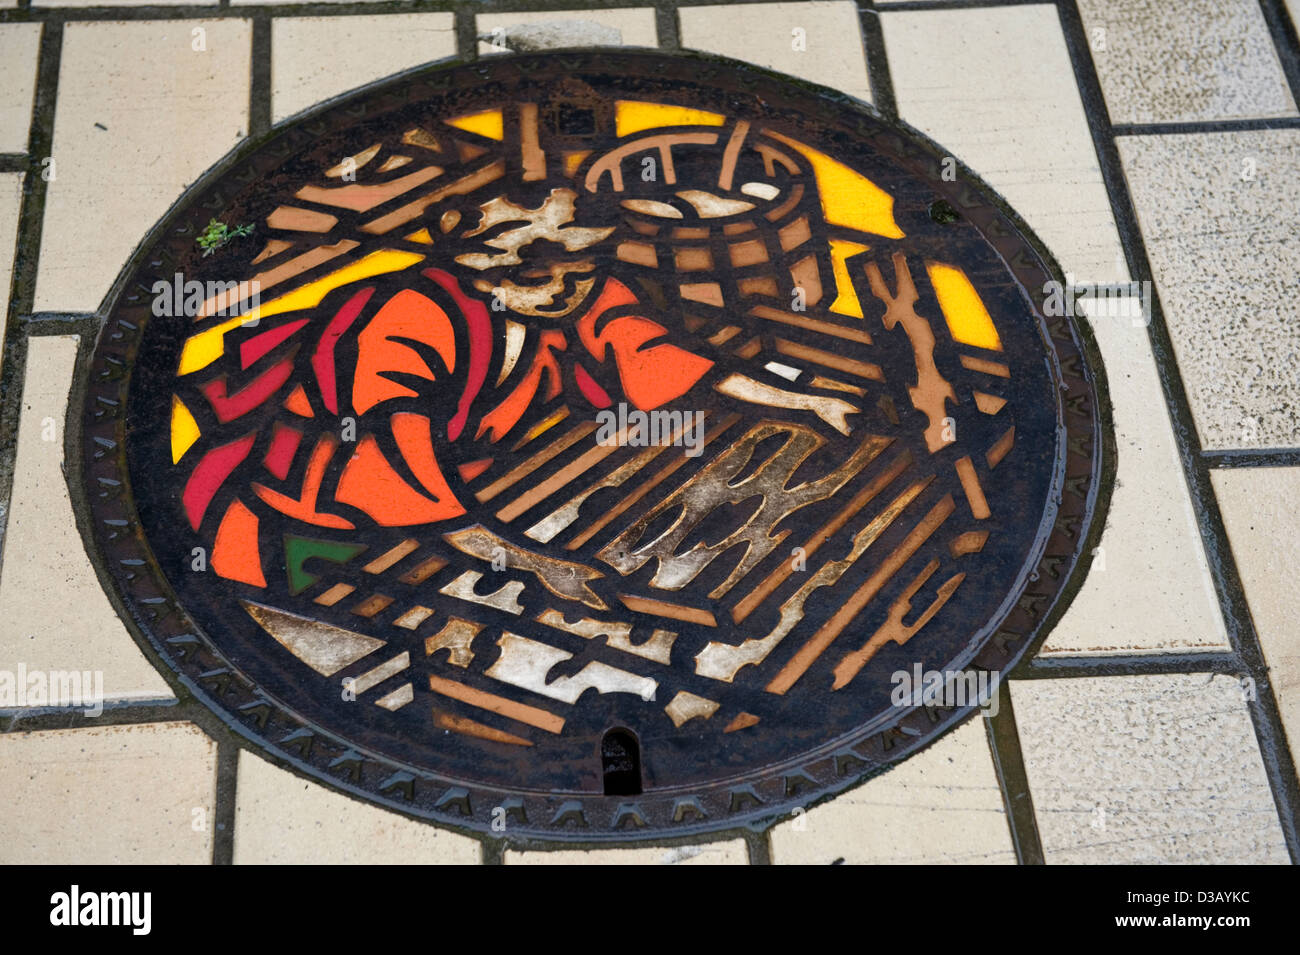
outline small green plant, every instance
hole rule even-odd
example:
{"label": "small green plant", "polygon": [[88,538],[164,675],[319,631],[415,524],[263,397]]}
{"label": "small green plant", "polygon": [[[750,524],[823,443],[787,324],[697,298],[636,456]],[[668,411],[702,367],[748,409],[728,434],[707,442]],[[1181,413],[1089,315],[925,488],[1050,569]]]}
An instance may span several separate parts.
{"label": "small green plant", "polygon": [[199,235],[196,241],[199,246],[204,249],[204,257],[208,256],[214,251],[224,246],[233,239],[248,236],[253,232],[254,225],[242,225],[232,228],[214,218],[209,221],[203,233]]}

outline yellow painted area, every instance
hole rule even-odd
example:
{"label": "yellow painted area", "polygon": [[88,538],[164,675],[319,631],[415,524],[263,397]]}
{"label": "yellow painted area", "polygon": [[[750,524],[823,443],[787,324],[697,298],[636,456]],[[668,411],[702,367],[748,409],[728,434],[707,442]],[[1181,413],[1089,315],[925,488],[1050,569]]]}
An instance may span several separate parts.
{"label": "yellow painted area", "polygon": [[502,110],[494,109],[476,113],[469,114],[444,121],[450,126],[488,138],[500,141],[504,135]]}
{"label": "yellow painted area", "polygon": [[563,154],[563,162],[566,175],[572,177],[577,171],[584,159],[591,153],[590,149],[581,151],[567,152]]}
{"label": "yellow painted area", "polygon": [[617,101],[615,119],[616,135],[620,137],[653,128],[683,125],[722,126],[726,118],[721,114],[685,107],[638,101]]}
{"label": "yellow painted area", "polygon": [[202,369],[222,355],[224,333],[260,318],[316,306],[330,292],[339,287],[377,275],[398,271],[423,260],[424,256],[417,253],[392,250],[380,250],[273,300],[243,315],[236,316],[196,334],[188,339],[183,347],[177,374],[184,375]]}
{"label": "yellow painted area", "polygon": [[408,241],[431,245],[434,241],[427,228],[423,228],[405,237]]}
{"label": "yellow painted area", "polygon": [[171,449],[173,464],[177,463],[200,436],[200,430],[196,421],[186,405],[177,396],[173,395],[171,415]]}
{"label": "yellow painted area", "polygon": [[864,315],[855,289],[850,279],[846,259],[850,256],[867,250],[868,246],[845,240],[829,239],[833,273],[838,296],[830,306],[832,312],[862,319]]}
{"label": "yellow painted area", "polygon": [[960,268],[939,263],[927,261],[926,268],[940,306],[953,338],[958,343],[991,350],[1001,350],[1002,346],[995,325],[971,282]]}
{"label": "yellow painted area", "polygon": [[845,165],[802,143],[769,130],[767,135],[795,149],[811,164],[816,179],[825,218],[828,223],[896,239],[903,238],[904,234],[895,221],[892,212],[894,201],[893,197],[864,176]]}

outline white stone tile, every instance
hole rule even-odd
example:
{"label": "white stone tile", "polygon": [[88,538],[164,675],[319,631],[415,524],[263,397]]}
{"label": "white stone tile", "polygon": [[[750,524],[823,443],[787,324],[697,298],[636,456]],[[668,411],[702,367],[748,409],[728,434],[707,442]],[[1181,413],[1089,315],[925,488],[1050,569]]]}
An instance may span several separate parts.
{"label": "white stone tile", "polygon": [[[478,14],[475,18],[476,31],[481,36],[507,30],[517,25],[585,22],[619,30],[623,46],[657,47],[658,39],[655,12],[652,7],[617,9],[580,9],[553,11],[537,11]],[[486,41],[479,41],[479,54],[500,54],[506,52],[499,45]]]}
{"label": "white stone tile", "polygon": [[1121,123],[1181,122],[1296,115],[1296,109],[1258,0],[1180,0],[1174,5],[1165,0],[1079,0],[1079,9],[1112,122]]}
{"label": "white stone tile", "polygon": [[1117,142],[1165,317],[1203,447],[1208,449],[1300,447],[1300,308],[1296,293],[1296,278],[1300,273],[1300,239],[1295,228],[1296,184],[1300,179],[1300,129],[1122,137]]}
{"label": "white stone tile", "polygon": [[115,613],[89,561],[73,515],[63,467],[65,409],[77,350],[76,336],[31,337],[29,341],[16,460],[0,574],[0,672],[53,672],[88,671],[100,673],[104,700],[169,699],[172,691],[141,652]]}
{"label": "white stone tile", "polygon": [[1087,580],[1040,650],[1042,656],[1117,653],[1225,651],[1230,648],[1165,403],[1139,301],[1134,298],[1078,299],[1101,349],[1113,411],[1118,467],[1105,529]]}
{"label": "white stone tile", "polygon": [[210,863],[214,828],[216,746],[211,739],[191,723],[173,722],[0,735],[0,797],[6,809],[0,816],[0,864],[127,865],[197,865]]}
{"label": "white stone tile", "polygon": [[844,0],[816,0],[812,2],[772,3],[679,7],[681,46],[733,57],[839,90],[867,101],[872,101],[864,49],[856,4]]}
{"label": "white stone tile", "polygon": [[[230,0],[232,6],[248,6],[269,5],[273,4],[282,5],[286,0]],[[386,0],[317,0],[317,2],[326,3],[349,3],[386,2]]]}
{"label": "white stone tile", "polygon": [[672,847],[613,849],[606,850],[508,851],[504,852],[504,863],[511,865],[744,865],[748,863],[748,855],[745,843],[741,839]]}
{"label": "white stone tile", "polygon": [[189,184],[246,136],[252,29],[247,20],[216,20],[146,20],[127,22],[70,22],[65,26],[53,144],[55,175],[48,188],[35,307],[37,311],[94,311],[134,249]]}
{"label": "white stone tile", "polygon": [[42,24],[37,23],[0,23],[0,153],[26,153],[31,122]]}
{"label": "white stone tile", "polygon": [[1300,566],[1300,468],[1248,468],[1211,471],[1211,478],[1273,687],[1294,758],[1300,763],[1300,620],[1297,616],[1294,591],[1295,569]]}
{"label": "white stone tile", "polygon": [[245,750],[240,752],[237,773],[234,860],[236,864],[340,865],[445,864],[475,865],[481,863],[481,844],[476,840],[369,805],[298,777]]}
{"label": "white stone tile", "polygon": [[1241,685],[1230,675],[1191,674],[1130,677],[1068,678],[1015,681],[1010,683],[1018,730],[1042,845],[1048,864],[1248,864],[1289,862],[1288,854]]}
{"label": "white stone tile", "polygon": [[359,16],[278,18],[272,21],[272,114],[276,122],[351,89],[421,64],[451,56],[457,51],[453,13],[428,13],[384,16]]}
{"label": "white stone tile", "polygon": [[1117,283],[1130,279],[1055,5],[884,12],[880,15],[900,117],[930,136],[999,192],[1047,245],[1065,272],[1081,283]]}
{"label": "white stone tile", "polygon": [[827,864],[840,860],[853,864],[1014,864],[1015,858],[983,718],[978,716],[882,775],[796,818],[776,826],[771,833],[772,861],[777,864]]}

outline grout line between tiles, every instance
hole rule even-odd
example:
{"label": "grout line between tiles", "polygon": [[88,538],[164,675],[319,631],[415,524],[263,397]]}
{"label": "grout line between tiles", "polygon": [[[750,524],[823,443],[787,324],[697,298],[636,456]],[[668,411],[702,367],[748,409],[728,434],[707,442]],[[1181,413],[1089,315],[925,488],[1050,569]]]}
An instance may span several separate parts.
{"label": "grout line between tiles", "polygon": [[38,55],[35,91],[28,139],[33,171],[25,178],[15,246],[8,310],[0,368],[0,573],[3,569],[3,558],[17,446],[17,439],[27,360],[26,327],[17,317],[32,310],[34,300],[48,183],[43,174],[46,168],[41,158],[51,156],[63,33],[63,23],[48,23],[43,27]]}
{"label": "grout line between tiles", "polygon": [[1263,467],[1300,467],[1300,449],[1292,448],[1248,450],[1241,449],[1202,451],[1201,457],[1207,467],[1216,469]]}
{"label": "grout line between tiles", "polygon": [[1004,679],[998,683],[998,710],[996,716],[986,718],[981,716],[974,717],[985,720],[985,727],[995,771],[1002,794],[1011,839],[1018,863],[1022,865],[1043,865],[1045,860],[1040,838],[1010,693],[1009,682]]}
{"label": "grout line between tiles", "polygon": [[771,827],[760,832],[756,831],[747,831],[744,836],[749,865],[773,865],[770,839]]}
{"label": "grout line between tiles", "polygon": [[866,0],[865,5],[859,8],[859,21],[864,44],[870,90],[873,105],[890,122],[898,120],[898,109],[884,39],[880,11],[875,8],[872,0]]}
{"label": "grout line between tiles", "polygon": [[1160,135],[1179,135],[1209,133],[1226,133],[1246,131],[1300,129],[1300,117],[1287,117],[1148,123],[1122,123],[1112,125],[1112,135],[1119,136]]}
{"label": "grout line between tiles", "polygon": [[456,9],[454,19],[457,53],[458,58],[466,62],[478,60],[478,32],[476,26],[476,10],[466,7]]}
{"label": "grout line between tiles", "polygon": [[231,742],[217,742],[217,757],[214,806],[212,860],[213,865],[233,865],[237,796],[239,748]]}
{"label": "grout line between tiles", "polygon": [[[341,3],[319,2],[260,4],[234,4],[227,0],[206,4],[191,4],[132,6],[101,6],[33,7],[28,0],[20,0],[18,7],[0,10],[0,22],[64,22],[105,20],[118,21],[251,18],[261,15],[276,18],[320,17],[406,13],[465,13],[471,17],[476,13],[582,12],[582,0],[479,0],[471,5],[464,0],[353,0]],[[914,0],[887,6],[888,11],[978,8],[1041,4],[1052,0]],[[726,0],[634,0],[601,0],[597,9],[618,9],[671,8],[721,5]],[[771,0],[730,0],[738,7]],[[813,3],[819,0],[784,0],[797,3]],[[661,40],[661,47],[674,49]]]}
{"label": "grout line between tiles", "polygon": [[1283,0],[1260,0],[1260,7],[1271,36],[1280,65],[1285,76],[1291,93],[1293,103],[1300,107],[1300,39],[1297,35],[1300,25],[1293,23]]}
{"label": "grout line between tiles", "polygon": [[268,132],[272,124],[272,28],[271,17],[264,15],[255,15],[251,18],[252,34],[251,43],[248,118],[248,139],[260,137]]}
{"label": "grout line between tiles", "polygon": [[660,2],[655,9],[657,42],[660,49],[671,51],[677,51],[682,50],[680,30],[680,25],[676,3]]}
{"label": "grout line between tiles", "polygon": [[1241,669],[1255,681],[1255,698],[1248,703],[1264,766],[1277,805],[1279,820],[1292,862],[1300,862],[1300,786],[1264,660],[1200,446],[1200,441],[1154,281],[1136,211],[1127,186],[1096,70],[1086,40],[1083,25],[1075,0],[1060,0],[1058,8],[1066,41],[1128,265],[1134,281],[1151,282],[1149,338],[1187,483],[1229,640]]}
{"label": "grout line between tiles", "polygon": [[1234,653],[1213,652],[1191,653],[1182,652],[1168,653],[1155,652],[1150,654],[1129,654],[1110,656],[1037,656],[1028,667],[1023,667],[1014,674],[1014,680],[1084,677],[1107,677],[1211,673],[1238,675],[1242,672],[1241,662]]}

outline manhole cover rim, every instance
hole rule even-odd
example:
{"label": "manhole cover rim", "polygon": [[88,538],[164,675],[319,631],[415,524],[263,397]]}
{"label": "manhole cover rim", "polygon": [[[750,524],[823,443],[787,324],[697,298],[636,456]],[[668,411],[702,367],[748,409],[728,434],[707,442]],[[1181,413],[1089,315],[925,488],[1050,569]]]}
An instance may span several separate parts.
{"label": "manhole cover rim", "polygon": [[[102,581],[127,611],[128,630],[150,658],[166,662],[165,678],[192,694],[254,753],[267,753],[328,786],[415,817],[478,836],[502,836],[491,827],[491,807],[521,808],[528,822],[511,819],[510,835],[541,844],[659,841],[721,835],[774,824],[795,808],[807,808],[856,786],[943,737],[978,711],[972,706],[935,718],[914,710],[898,721],[890,754],[876,760],[862,750],[880,731],[853,729],[851,743],[829,744],[740,784],[715,782],[705,789],[667,788],[632,798],[499,789],[447,778],[370,753],[306,720],[250,685],[225,662],[221,651],[179,605],[148,544],[113,531],[123,520],[139,526],[132,498],[104,494],[105,460],[121,440],[119,420],[106,415],[97,427],[89,422],[96,399],[95,380],[119,374],[106,361],[115,332],[109,322],[127,295],[129,281],[167,241],[192,232],[179,226],[229,173],[258,159],[293,156],[330,131],[319,127],[328,116],[336,120],[376,99],[395,109],[411,98],[411,85],[465,68],[485,83],[526,75],[534,63],[564,58],[571,69],[658,76],[675,60],[726,72],[727,88],[741,96],[749,86],[778,82],[787,101],[842,130],[858,115],[860,134],[894,138],[891,159],[933,163],[933,174],[908,168],[963,213],[991,246],[988,224],[1001,218],[1012,232],[1002,242],[1030,255],[1014,264],[1002,257],[1023,288],[1034,291],[1050,280],[1065,288],[1062,271],[1043,243],[993,189],[927,136],[844,94],[746,64],[711,55],[628,50],[608,51],[576,50],[496,57],[469,65],[451,59],[428,64],[337,97],[232,150],[195,181],[145,237],[106,296],[88,382],[78,387],[83,406],[70,402],[82,450],[80,480],[70,481],[79,512],[92,516],[80,529]],[[1025,592],[1030,576],[1043,577],[1046,542],[1071,499],[1077,545],[1057,568],[1060,582],[1046,598],[1033,628],[1009,653],[993,655],[993,643],[985,639],[966,664],[998,670],[1003,678],[1037,649],[1082,584],[1109,505],[1115,452],[1103,366],[1087,326],[1069,316],[1044,318],[1038,296],[1031,304],[1036,324],[1064,382],[1077,382],[1089,411],[1083,437],[1092,436],[1088,478],[1080,495],[1064,488],[1067,452],[1064,426],[1059,425],[1053,468],[1058,520],[1040,523],[1035,545],[1036,571],[1026,562],[1003,607]],[[578,829],[547,825],[547,819],[575,798],[593,815],[654,817],[654,824],[622,828],[606,823]],[[184,631],[222,666],[192,665],[189,642],[155,633],[158,607],[180,616]],[[730,797],[731,810],[664,823],[707,792]],[[941,158],[955,162],[955,182],[939,176]],[[420,801],[408,793],[433,785],[440,795]],[[251,728],[249,714],[289,740]],[[992,634],[1006,619],[1001,613],[979,632]],[[231,706],[231,691],[242,691],[244,702]],[[1058,394],[1058,423],[1064,419],[1064,402]]]}

